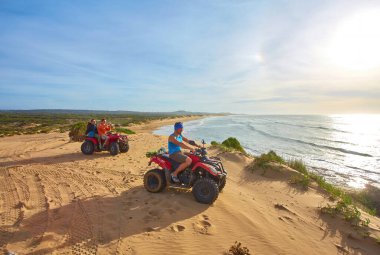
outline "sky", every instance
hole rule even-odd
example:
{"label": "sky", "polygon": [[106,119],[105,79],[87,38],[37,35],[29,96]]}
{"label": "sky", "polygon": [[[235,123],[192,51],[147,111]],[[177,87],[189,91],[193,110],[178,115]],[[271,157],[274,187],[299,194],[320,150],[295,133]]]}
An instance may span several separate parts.
{"label": "sky", "polygon": [[321,114],[380,113],[380,1],[322,0],[299,1],[295,0],[260,1],[230,0],[200,1],[171,0],[132,1],[56,0],[0,0],[0,109],[69,109],[167,111],[185,110],[190,111],[245,113],[256,114]]}

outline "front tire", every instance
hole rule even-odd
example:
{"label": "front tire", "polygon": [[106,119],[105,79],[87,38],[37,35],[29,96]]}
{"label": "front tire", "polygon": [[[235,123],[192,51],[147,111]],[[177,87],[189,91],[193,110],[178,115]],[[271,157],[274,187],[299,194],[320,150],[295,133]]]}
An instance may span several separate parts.
{"label": "front tire", "polygon": [[86,139],[86,141],[82,143],[81,148],[82,153],[86,155],[92,155],[94,153],[95,147],[93,143],[94,142],[88,141]]}
{"label": "front tire", "polygon": [[160,192],[165,188],[166,184],[165,174],[164,174],[163,170],[158,169],[154,169],[145,173],[144,178],[144,186],[147,191],[152,193],[156,193]]}
{"label": "front tire", "polygon": [[112,142],[110,145],[110,154],[114,156],[120,153],[120,151],[119,144],[116,142]]}
{"label": "front tire", "polygon": [[119,145],[120,151],[121,153],[125,153],[129,151],[129,145],[128,141],[126,142],[120,142]]}
{"label": "front tire", "polygon": [[196,181],[193,187],[192,192],[196,200],[201,203],[207,204],[211,204],[215,202],[215,201],[218,197],[219,193],[219,189],[217,184],[214,180],[207,178],[203,178]]}

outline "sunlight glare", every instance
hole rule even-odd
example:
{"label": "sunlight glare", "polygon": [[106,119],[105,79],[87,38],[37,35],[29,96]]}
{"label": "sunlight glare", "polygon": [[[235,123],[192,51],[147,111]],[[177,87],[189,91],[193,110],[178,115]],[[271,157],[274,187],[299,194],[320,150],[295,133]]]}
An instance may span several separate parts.
{"label": "sunlight glare", "polygon": [[329,58],[334,65],[345,69],[361,71],[380,67],[380,10],[378,9],[358,13],[350,18],[346,19],[338,25],[336,32],[328,51]]}

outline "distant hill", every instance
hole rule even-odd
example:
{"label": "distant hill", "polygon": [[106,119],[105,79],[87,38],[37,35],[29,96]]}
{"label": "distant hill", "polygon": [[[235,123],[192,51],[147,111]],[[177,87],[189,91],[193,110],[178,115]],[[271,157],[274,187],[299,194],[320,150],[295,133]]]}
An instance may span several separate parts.
{"label": "distant hill", "polygon": [[80,114],[80,115],[84,114],[88,115],[92,114],[119,115],[165,115],[169,116],[198,115],[203,115],[224,114],[229,114],[227,113],[219,113],[197,112],[191,112],[182,110],[170,112],[151,112],[129,111],[121,111],[123,110],[115,111],[92,110],[81,110],[59,109],[35,109],[33,110],[0,110],[0,113],[7,113],[38,114],[44,113],[45,114]]}

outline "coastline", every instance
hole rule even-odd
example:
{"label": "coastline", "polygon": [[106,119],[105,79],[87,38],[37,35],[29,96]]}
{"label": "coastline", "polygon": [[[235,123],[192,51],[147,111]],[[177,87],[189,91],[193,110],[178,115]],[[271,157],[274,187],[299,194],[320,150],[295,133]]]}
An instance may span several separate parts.
{"label": "coastline", "polygon": [[129,128],[137,133],[145,132],[152,133],[157,129],[163,126],[174,124],[176,122],[185,122],[195,120],[202,119],[210,117],[220,116],[222,115],[197,115],[195,116],[177,117],[171,118],[167,118],[159,120],[153,120],[146,123],[137,124],[128,126],[128,128]]}

